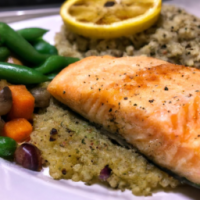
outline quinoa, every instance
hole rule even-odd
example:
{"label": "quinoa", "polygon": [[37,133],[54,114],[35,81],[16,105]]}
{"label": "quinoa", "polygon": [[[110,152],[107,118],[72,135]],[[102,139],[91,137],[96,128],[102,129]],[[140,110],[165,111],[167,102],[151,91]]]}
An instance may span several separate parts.
{"label": "quinoa", "polygon": [[[50,174],[54,179],[71,179],[74,181],[83,181],[89,184],[98,183],[100,182],[113,188],[123,190],[128,189],[132,190],[132,193],[138,195],[150,195],[155,190],[161,188],[173,188],[178,185],[178,181],[173,178],[150,163],[134,149],[127,149],[111,142],[107,137],[91,124],[75,114],[66,107],[54,100],[53,100],[45,113],[36,114],[34,118],[34,131],[31,135],[31,142],[41,150],[44,163],[49,166]],[[104,181],[99,178],[101,171],[108,166],[112,174]]]}
{"label": "quinoa", "polygon": [[[147,161],[143,156],[138,153],[136,149],[127,149],[111,142],[101,131],[91,124],[75,114],[68,108],[54,100],[46,112],[36,115],[34,119],[34,131],[31,136],[31,141],[41,149],[44,161],[49,167],[51,176],[55,179],[71,179],[74,181],[83,181],[89,184],[97,183],[101,182],[113,188],[119,189],[123,191],[126,189],[132,190],[133,194],[140,195],[148,195],[160,188],[173,188],[177,186],[179,182]],[[71,32],[63,25],[60,32],[55,35],[55,44],[60,55],[83,58],[88,56],[97,55],[95,56],[110,55],[117,57],[144,55],[153,57],[177,64],[193,67],[200,68],[200,20],[196,17],[179,8],[168,5],[163,5],[161,14],[156,24],[147,30],[143,32],[131,36],[112,39],[93,39],[84,37]],[[107,167],[112,174],[104,181],[100,180],[100,173]]]}
{"label": "quinoa", "polygon": [[72,56],[82,58],[93,55],[111,55],[116,57],[129,56],[141,55],[145,55],[168,61],[172,63],[199,68],[200,68],[200,20],[196,17],[187,13],[187,12],[182,9],[169,5],[163,5],[161,14],[159,19],[156,24],[147,30],[141,33],[127,37],[123,37],[114,39],[92,39],[88,38],[75,34],[71,32],[63,25],[60,32],[56,34],[55,39],[55,44],[57,48],[60,55],[67,56]]}

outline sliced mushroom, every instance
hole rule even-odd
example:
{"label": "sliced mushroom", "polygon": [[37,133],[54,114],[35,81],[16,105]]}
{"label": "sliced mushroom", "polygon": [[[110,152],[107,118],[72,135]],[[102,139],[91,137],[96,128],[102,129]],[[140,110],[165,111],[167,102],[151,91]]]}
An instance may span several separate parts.
{"label": "sliced mushroom", "polygon": [[10,110],[12,106],[12,94],[10,88],[7,86],[3,88],[0,92],[0,116],[7,114]]}
{"label": "sliced mushroom", "polygon": [[0,117],[0,135],[2,135],[4,126],[5,124],[4,120]]}
{"label": "sliced mushroom", "polygon": [[45,89],[47,88],[34,88],[29,91],[31,92],[35,99],[35,107],[41,108],[45,108],[49,106],[50,100],[50,93]]}

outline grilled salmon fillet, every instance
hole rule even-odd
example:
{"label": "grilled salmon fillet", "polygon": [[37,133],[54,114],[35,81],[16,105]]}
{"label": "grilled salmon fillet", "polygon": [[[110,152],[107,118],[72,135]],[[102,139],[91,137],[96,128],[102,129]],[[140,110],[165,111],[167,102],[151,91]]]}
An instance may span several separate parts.
{"label": "grilled salmon fillet", "polygon": [[172,171],[181,176],[195,183],[200,184],[200,70],[183,66],[171,64],[157,59],[141,56],[137,57],[128,57],[116,58],[107,56],[101,57],[89,57],[73,64],[66,68],[58,74],[48,87],[48,91],[57,99],[92,122],[102,125],[103,128],[112,133],[121,135],[127,142],[135,147],[142,153],[150,159],[161,166]]}

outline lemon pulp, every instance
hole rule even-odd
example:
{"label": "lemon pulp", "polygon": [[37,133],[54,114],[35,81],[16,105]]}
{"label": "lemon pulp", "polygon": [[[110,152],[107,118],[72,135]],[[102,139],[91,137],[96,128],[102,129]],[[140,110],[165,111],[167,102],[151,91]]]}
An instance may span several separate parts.
{"label": "lemon pulp", "polygon": [[130,35],[135,33],[140,32],[148,28],[153,25],[156,21],[160,13],[161,7],[161,0],[67,0],[63,5],[60,12],[64,22],[70,30],[76,33],[87,37],[96,38],[112,38]]}

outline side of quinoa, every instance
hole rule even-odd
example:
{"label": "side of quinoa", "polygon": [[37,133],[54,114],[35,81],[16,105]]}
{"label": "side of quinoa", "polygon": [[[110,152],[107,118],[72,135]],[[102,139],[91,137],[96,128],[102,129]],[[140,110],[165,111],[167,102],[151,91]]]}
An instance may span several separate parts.
{"label": "side of quinoa", "polygon": [[193,67],[200,68],[200,19],[194,16],[189,14],[183,10],[169,5],[163,5],[161,15],[158,21],[154,26],[143,32],[138,34],[127,37],[123,37],[114,39],[92,39],[88,38],[75,34],[71,32],[63,25],[60,32],[56,34],[55,39],[55,44],[57,48],[60,55],[68,56],[72,56],[81,58],[93,55],[104,55],[108,54],[117,57],[125,56],[144,55],[154,57],[174,63]]}
{"label": "side of quinoa", "polygon": [[[37,146],[42,152],[42,156],[44,160],[44,164],[48,164],[50,171],[50,175],[55,179],[71,179],[74,181],[83,181],[89,184],[101,182],[113,188],[119,189],[123,191],[126,189],[132,190],[133,193],[137,195],[150,195],[155,190],[159,188],[173,188],[178,185],[178,181],[149,163],[144,157],[137,153],[136,149],[127,149],[113,143],[97,129],[93,126],[56,101],[52,101],[50,107],[46,110],[48,111],[41,114],[37,114],[34,118],[34,131],[31,135],[31,142]],[[107,165],[111,170],[111,176],[105,181],[101,181],[99,177],[101,172]]]}
{"label": "side of quinoa", "polygon": [[[34,122],[35,130],[31,137],[32,142],[38,146],[42,151],[43,158],[49,166],[51,176],[56,179],[71,179],[75,181],[83,181],[89,184],[102,182],[99,177],[101,170],[108,166],[111,170],[111,175],[104,183],[110,187],[122,190],[129,189],[136,195],[148,195],[159,188],[165,188],[178,186],[178,182],[167,174],[151,164],[134,149],[127,149],[114,144],[96,128],[76,115],[67,108],[58,103],[52,102],[46,113],[36,115]],[[145,55],[168,61],[172,63],[186,65],[186,66],[200,68],[200,19],[194,16],[189,14],[183,10],[169,5],[163,5],[162,12],[160,17],[154,26],[143,32],[132,36],[113,39],[93,39],[84,37],[70,32],[64,24],[60,32],[55,35],[55,44],[60,55],[82,58],[93,55],[111,55],[116,57],[142,55]],[[53,128],[57,130],[58,133],[54,141],[50,141],[50,134]]]}

